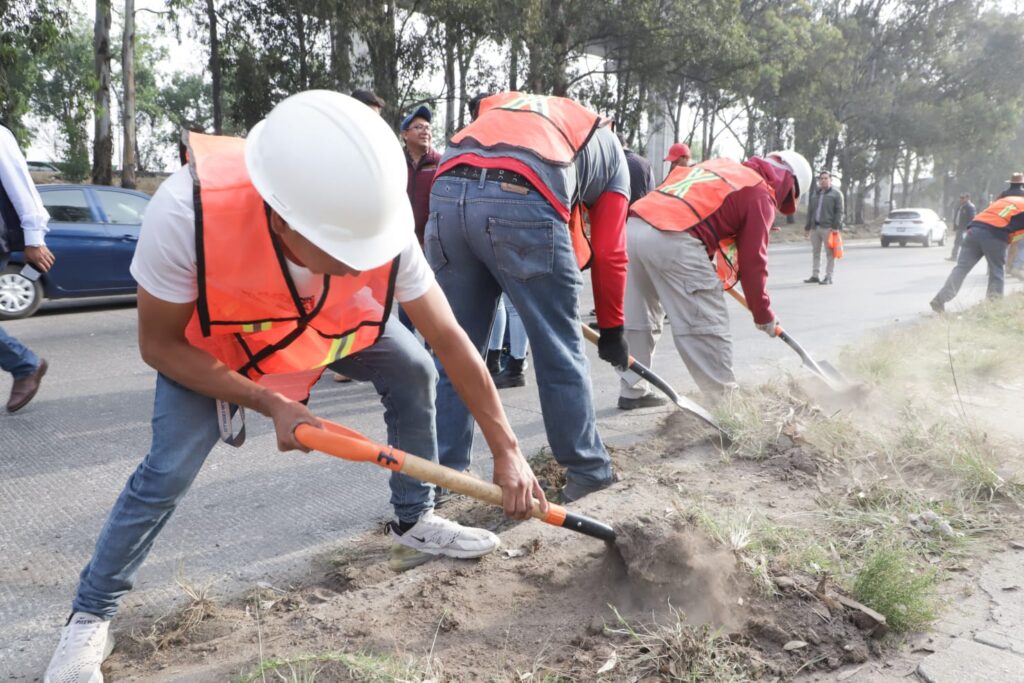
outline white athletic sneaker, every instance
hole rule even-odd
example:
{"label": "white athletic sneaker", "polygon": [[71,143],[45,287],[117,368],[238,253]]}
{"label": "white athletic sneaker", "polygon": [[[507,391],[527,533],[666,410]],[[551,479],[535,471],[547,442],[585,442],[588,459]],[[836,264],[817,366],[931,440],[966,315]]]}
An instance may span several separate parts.
{"label": "white athletic sneaker", "polygon": [[114,638],[108,634],[110,621],[82,612],[76,612],[61,632],[61,639],[47,669],[43,683],[104,683],[100,665],[110,654],[114,645]]}
{"label": "white athletic sneaker", "polygon": [[430,510],[423,514],[413,527],[399,535],[395,524],[389,524],[388,531],[394,542],[421,553],[459,558],[476,558],[492,552],[500,546],[500,539],[488,530],[463,526],[436,515]]}

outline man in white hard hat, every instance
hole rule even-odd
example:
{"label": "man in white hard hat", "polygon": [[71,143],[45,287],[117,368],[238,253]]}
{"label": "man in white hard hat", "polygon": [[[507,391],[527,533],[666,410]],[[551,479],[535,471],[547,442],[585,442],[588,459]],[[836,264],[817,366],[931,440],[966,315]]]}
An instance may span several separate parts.
{"label": "man in white hard hat", "polygon": [[[625,324],[628,346],[636,359],[649,367],[667,312],[676,348],[701,391],[713,398],[735,385],[729,320],[722,288],[741,283],[756,327],[770,336],[775,336],[777,323],[766,289],[768,240],[777,209],[788,216],[794,213],[800,197],[811,182],[811,169],[806,159],[794,151],[786,150],[748,159],[741,164],[728,159],[713,159],[691,167],[676,167],[661,185],[632,206],[626,228],[629,265],[625,302]],[[651,393],[644,382],[633,387],[622,381],[618,408],[626,410],[660,405],[665,400]]]}
{"label": "man in white hard hat", "polygon": [[[503,488],[505,513],[520,519],[528,515],[532,495],[543,501],[543,494],[520,450],[483,361],[456,321],[415,240],[411,212],[405,194],[402,151],[385,122],[362,103],[339,93],[309,90],[284,100],[244,139],[186,134],[187,166],[164,182],[147,211],[131,272],[138,281],[139,341],[143,359],[158,371],[151,450],[125,486],[101,532],[92,558],[83,571],[71,614],[46,674],[45,683],[102,682],[100,666],[112,645],[108,625],[157,536],[188,489],[218,437],[236,444],[230,409],[258,411],[272,419],[280,451],[305,450],[292,433],[299,424],[321,424],[301,401],[327,367],[373,384],[381,395],[390,445],[436,461],[434,406],[436,374],[431,357],[411,333],[389,316],[392,296],[402,303],[473,411],[494,455],[494,481]],[[391,489],[397,520],[387,525],[405,567],[435,555],[469,558],[492,552],[500,541],[489,531],[464,527],[432,514],[432,487],[402,475],[392,475]]]}

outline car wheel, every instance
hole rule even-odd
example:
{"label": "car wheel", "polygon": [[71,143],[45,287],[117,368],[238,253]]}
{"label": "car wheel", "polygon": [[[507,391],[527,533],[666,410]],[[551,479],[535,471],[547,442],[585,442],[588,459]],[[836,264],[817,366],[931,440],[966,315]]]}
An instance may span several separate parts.
{"label": "car wheel", "polygon": [[40,306],[44,297],[43,289],[40,282],[27,279],[20,274],[21,265],[8,265],[0,275],[0,320],[13,320],[27,317],[33,314]]}
{"label": "car wheel", "polygon": [[906,247],[907,245],[907,241],[905,240],[900,240],[899,243],[900,247]]}
{"label": "car wheel", "polygon": [[932,247],[931,246],[932,242],[931,241],[931,235],[929,232],[924,238],[922,242],[922,246],[926,248]]}
{"label": "car wheel", "polygon": [[881,241],[881,247],[886,248],[890,246],[890,242],[887,238],[882,238]]}
{"label": "car wheel", "polygon": [[946,235],[944,231],[937,241],[937,245],[941,247],[945,246],[946,240]]}

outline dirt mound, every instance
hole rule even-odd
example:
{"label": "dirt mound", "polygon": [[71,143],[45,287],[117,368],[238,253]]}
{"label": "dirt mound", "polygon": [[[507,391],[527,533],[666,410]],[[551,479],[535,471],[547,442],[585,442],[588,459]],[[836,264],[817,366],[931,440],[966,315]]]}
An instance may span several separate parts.
{"label": "dirt mound", "polygon": [[708,538],[692,528],[646,517],[640,517],[618,525],[616,546],[623,559],[631,590],[629,595],[641,606],[657,603],[662,607],[667,601],[683,610],[692,624],[710,623],[719,626],[736,623],[736,607],[746,590],[737,571],[736,558],[730,553],[714,545]]}
{"label": "dirt mound", "polygon": [[830,612],[794,587],[777,597],[757,592],[734,555],[695,524],[689,511],[674,505],[681,481],[708,491],[716,481],[721,499],[749,497],[746,488],[759,479],[758,494],[779,497],[789,484],[751,463],[723,464],[710,450],[678,449],[678,441],[653,440],[613,454],[624,481],[573,506],[574,510],[614,524],[619,538],[615,546],[536,522],[508,523],[491,510],[464,499],[442,511],[449,516],[495,526],[502,534],[502,549],[478,561],[436,560],[397,576],[386,568],[387,544],[378,534],[350,544],[331,563],[313,568],[310,582],[297,586],[266,587],[218,607],[211,620],[196,630],[194,640],[156,651],[148,644],[119,648],[110,662],[110,680],[183,681],[261,680],[260,667],[277,667],[289,679],[316,672],[316,681],[380,680],[441,681],[565,680],[570,681],[672,680],[672,672],[707,671],[704,680],[754,678],[792,674],[797,670],[834,668],[868,650],[867,637],[850,624],[842,610]]}

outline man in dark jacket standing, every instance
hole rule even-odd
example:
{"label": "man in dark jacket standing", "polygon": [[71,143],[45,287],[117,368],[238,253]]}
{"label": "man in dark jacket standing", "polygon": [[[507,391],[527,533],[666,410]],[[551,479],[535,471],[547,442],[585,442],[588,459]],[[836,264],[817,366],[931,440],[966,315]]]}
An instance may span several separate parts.
{"label": "man in dark jacket standing", "polygon": [[964,193],[960,195],[960,202],[955,215],[954,222],[955,236],[951,256],[946,259],[952,261],[956,261],[963,241],[964,234],[968,226],[974,219],[977,212],[975,205],[971,202],[969,193]]}
{"label": "man in dark jacket standing", "polygon": [[[808,214],[805,228],[806,238],[810,240],[812,251],[812,276],[803,282],[831,285],[835,260],[833,252],[827,245],[829,236],[832,231],[842,231],[844,211],[844,202],[842,193],[831,185],[831,174],[827,171],[822,171],[818,177],[818,189],[809,197]],[[825,276],[819,279],[821,252],[824,246],[827,257]]]}

